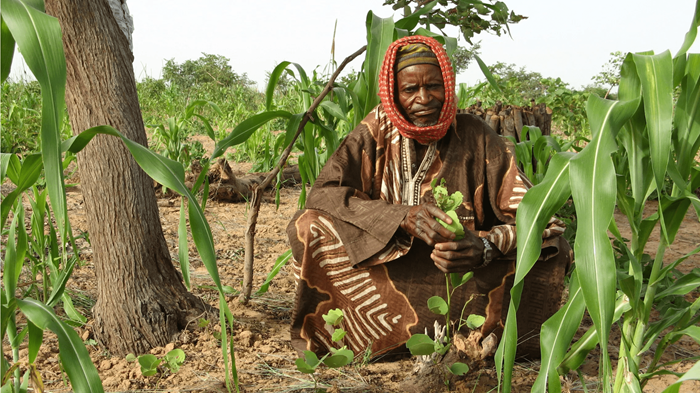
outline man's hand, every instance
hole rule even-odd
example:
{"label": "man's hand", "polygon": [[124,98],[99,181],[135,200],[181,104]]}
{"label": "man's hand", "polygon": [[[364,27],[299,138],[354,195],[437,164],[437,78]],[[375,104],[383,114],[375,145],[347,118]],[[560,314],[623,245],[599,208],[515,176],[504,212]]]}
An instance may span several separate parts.
{"label": "man's hand", "polygon": [[448,273],[468,272],[482,265],[483,261],[484,244],[481,239],[476,236],[469,230],[465,230],[465,236],[462,240],[447,242],[439,242],[435,244],[435,247],[431,255],[435,265],[443,272]]}
{"label": "man's hand", "polygon": [[452,219],[445,213],[432,203],[412,206],[407,215],[401,223],[400,227],[410,234],[422,240],[431,246],[440,243],[450,242],[455,239],[455,234],[443,226],[434,219],[437,218],[448,223],[452,223]]}

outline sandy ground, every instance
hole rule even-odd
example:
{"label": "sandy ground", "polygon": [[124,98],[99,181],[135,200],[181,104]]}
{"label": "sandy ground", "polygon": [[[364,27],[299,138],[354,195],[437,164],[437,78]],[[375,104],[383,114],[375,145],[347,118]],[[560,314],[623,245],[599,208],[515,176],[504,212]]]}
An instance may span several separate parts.
{"label": "sandy ground", "polygon": [[[151,353],[160,356],[172,348],[181,348],[186,354],[185,362],[177,374],[164,371],[152,377],[142,377],[138,364],[111,355],[94,344],[89,310],[97,295],[91,252],[86,242],[82,241],[82,257],[84,264],[76,269],[67,287],[76,300],[77,307],[88,316],[88,324],[76,330],[87,343],[92,360],[98,369],[106,391],[113,392],[140,391],[181,392],[191,391],[214,392],[225,391],[223,367],[219,342],[215,337],[218,324],[214,321],[205,327],[194,327],[165,348],[154,348]],[[237,321],[235,331],[236,360],[242,390],[248,392],[264,391],[279,392],[311,390],[315,384],[312,378],[297,371],[294,362],[298,356],[290,345],[289,326],[294,290],[293,275],[286,267],[278,274],[267,294],[255,297],[248,306],[240,304],[236,295],[229,295],[228,303]],[[246,205],[211,202],[207,205],[206,213],[213,232],[222,282],[236,289],[241,289]],[[400,392],[399,383],[408,377],[413,366],[412,358],[390,362],[382,361],[345,367],[340,370],[322,370],[316,378],[320,386],[336,392],[345,391]],[[272,203],[263,202],[259,218],[255,259],[254,291],[262,284],[278,256],[289,248],[285,228],[295,211],[300,188],[282,189],[279,209]],[[58,345],[54,336],[47,334],[37,362],[48,392],[70,392],[57,360]],[[493,361],[489,360],[479,369],[474,369],[453,387],[456,392],[490,392],[497,386]],[[673,246],[666,254],[666,261],[672,261],[695,248],[699,243],[700,224],[691,209]],[[162,224],[174,260],[177,255],[178,200],[161,199],[159,203]],[[189,247],[194,292],[216,306],[217,294],[206,286],[213,285],[193,246]],[[514,373],[514,392],[529,391],[539,368],[539,362],[517,363]],[[85,229],[85,211],[80,188],[68,192],[70,219],[76,235]],[[684,339],[668,350],[667,359],[700,355],[700,346],[689,339]],[[594,391],[597,374],[597,355],[592,353],[583,368],[584,379],[590,391]],[[583,391],[581,379],[573,372],[563,378],[565,391]],[[644,392],[661,392],[675,377],[665,376],[651,381]],[[685,271],[700,267],[700,255],[688,259],[680,268]],[[619,213],[614,216],[624,236],[629,237],[629,228]],[[650,252],[655,252],[659,228],[651,235]],[[619,343],[619,334],[613,333],[610,345],[612,352]],[[685,385],[681,390],[685,392],[700,391],[700,385]],[[673,366],[673,370],[686,370],[692,363],[688,362]],[[249,168],[231,164],[235,171],[242,173]],[[26,358],[26,341],[21,353]],[[650,203],[648,215],[656,208]]]}

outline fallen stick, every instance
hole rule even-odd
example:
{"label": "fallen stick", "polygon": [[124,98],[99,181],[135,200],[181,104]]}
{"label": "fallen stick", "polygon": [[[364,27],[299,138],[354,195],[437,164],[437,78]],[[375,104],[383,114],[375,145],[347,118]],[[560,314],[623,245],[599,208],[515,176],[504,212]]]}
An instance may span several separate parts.
{"label": "fallen stick", "polygon": [[264,190],[272,181],[286,164],[287,160],[296,141],[303,130],[307,122],[311,119],[313,113],[328,93],[332,91],[335,80],[346,65],[366,50],[366,46],[364,46],[348,57],[339,65],[322,92],[318,95],[309,108],[300,122],[299,126],[291,142],[286,148],[282,154],[278,163],[274,170],[270,172],[263,182],[253,188],[251,202],[251,207],[247,222],[247,228],[245,234],[245,249],[244,266],[243,289],[240,299],[243,304],[247,304],[252,291],[252,282],[254,255],[254,240],[258,215],[261,202],[261,195]]}

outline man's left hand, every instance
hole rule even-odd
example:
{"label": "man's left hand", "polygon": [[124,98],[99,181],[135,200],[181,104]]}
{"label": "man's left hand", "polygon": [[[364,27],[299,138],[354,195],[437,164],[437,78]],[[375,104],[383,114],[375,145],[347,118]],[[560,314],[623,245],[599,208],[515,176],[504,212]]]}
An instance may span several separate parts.
{"label": "man's left hand", "polygon": [[451,273],[468,272],[482,265],[483,261],[484,244],[480,238],[476,236],[470,231],[466,230],[464,238],[458,241],[439,243],[435,244],[431,257],[437,267],[442,271],[446,273]]}

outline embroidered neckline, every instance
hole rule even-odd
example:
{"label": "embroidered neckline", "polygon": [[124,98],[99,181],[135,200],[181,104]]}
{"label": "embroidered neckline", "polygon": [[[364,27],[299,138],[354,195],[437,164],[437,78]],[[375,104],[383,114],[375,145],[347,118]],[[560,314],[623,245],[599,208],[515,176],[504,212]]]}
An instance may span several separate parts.
{"label": "embroidered neckline", "polygon": [[412,206],[420,204],[420,189],[429,169],[434,162],[437,142],[430,143],[423,159],[414,176],[410,168],[414,160],[411,154],[410,144],[412,140],[401,135],[401,173],[402,193],[401,198],[402,204]]}

